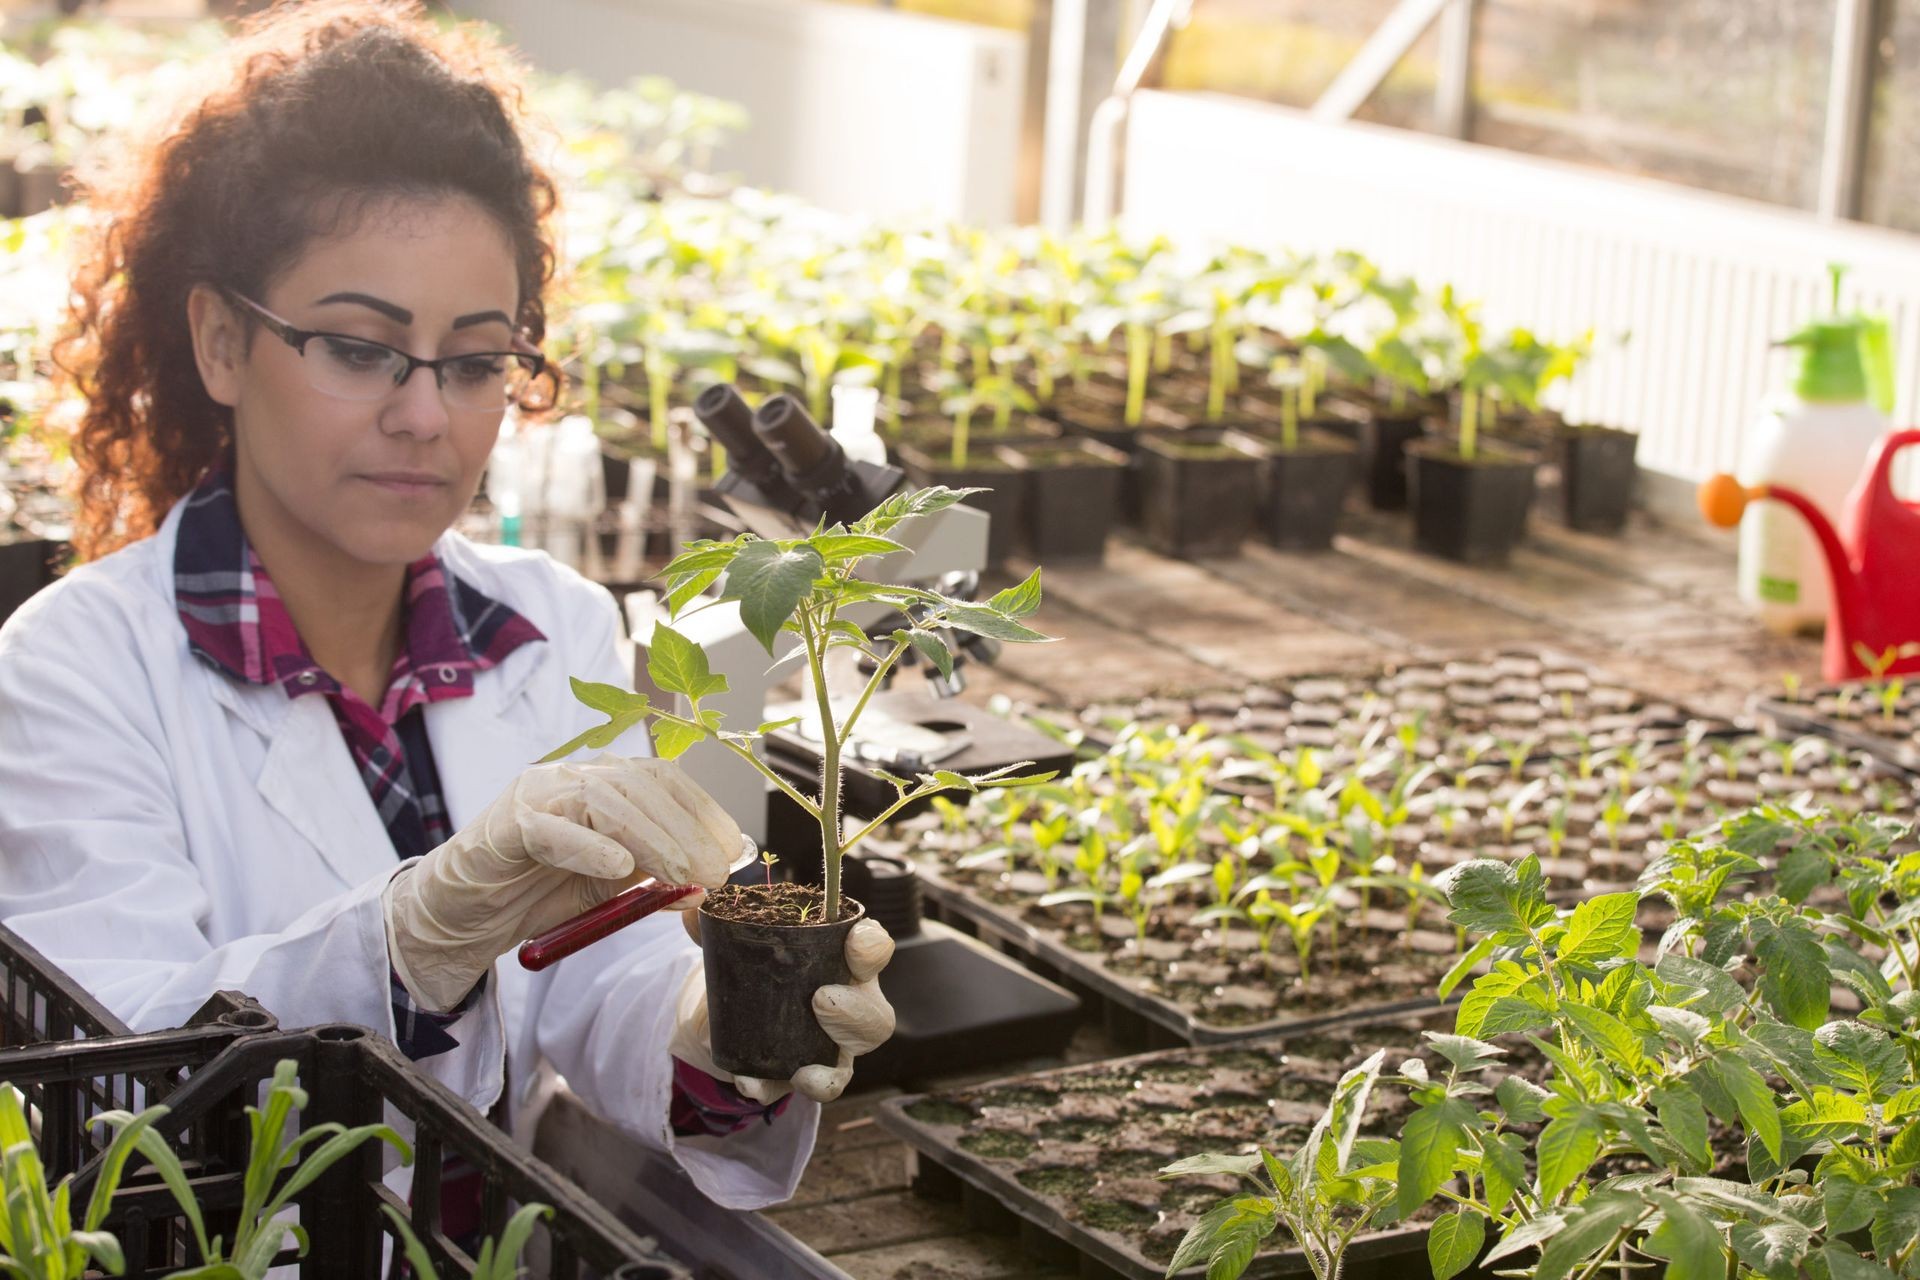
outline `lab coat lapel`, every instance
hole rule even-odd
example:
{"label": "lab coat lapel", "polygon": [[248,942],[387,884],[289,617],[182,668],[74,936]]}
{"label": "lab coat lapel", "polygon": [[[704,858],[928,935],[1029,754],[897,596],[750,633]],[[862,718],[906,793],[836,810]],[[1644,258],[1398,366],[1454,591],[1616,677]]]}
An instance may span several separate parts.
{"label": "lab coat lapel", "polygon": [[308,840],[348,887],[395,865],[396,857],[390,838],[357,771],[334,716],[323,696],[293,698],[272,728],[268,753],[257,784],[261,796]]}
{"label": "lab coat lapel", "polygon": [[525,770],[559,743],[542,741],[536,718],[528,714],[520,696],[532,663],[514,660],[545,655],[517,654],[501,668],[477,673],[473,695],[429,704],[426,714],[427,728],[452,830],[467,826]]}

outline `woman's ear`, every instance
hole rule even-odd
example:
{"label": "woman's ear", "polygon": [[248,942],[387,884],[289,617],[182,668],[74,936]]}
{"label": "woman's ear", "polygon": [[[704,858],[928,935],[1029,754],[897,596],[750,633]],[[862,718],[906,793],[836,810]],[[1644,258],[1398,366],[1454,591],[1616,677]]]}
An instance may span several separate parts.
{"label": "woman's ear", "polygon": [[187,309],[196,363],[205,388],[214,402],[231,408],[237,404],[248,345],[246,328],[229,301],[210,285],[195,285],[188,296]]}

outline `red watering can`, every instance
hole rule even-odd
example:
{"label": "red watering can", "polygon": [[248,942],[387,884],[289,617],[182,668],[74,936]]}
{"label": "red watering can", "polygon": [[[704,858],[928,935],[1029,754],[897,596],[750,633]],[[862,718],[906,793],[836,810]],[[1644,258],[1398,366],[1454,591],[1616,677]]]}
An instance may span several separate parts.
{"label": "red watering can", "polygon": [[[1824,676],[1830,681],[1920,671],[1920,559],[1920,505],[1903,501],[1892,492],[1891,471],[1895,456],[1901,449],[1920,443],[1920,428],[1888,433],[1870,457],[1866,471],[1849,496],[1839,531],[1812,501],[1796,490],[1776,485],[1742,486],[1732,475],[1718,474],[1702,484],[1697,494],[1702,512],[1709,522],[1728,529],[1738,524],[1748,502],[1764,498],[1783,502],[1797,510],[1811,526],[1828,564],[1833,587],[1823,663]],[[1876,673],[1862,657],[1884,661],[1891,650],[1892,662]]]}

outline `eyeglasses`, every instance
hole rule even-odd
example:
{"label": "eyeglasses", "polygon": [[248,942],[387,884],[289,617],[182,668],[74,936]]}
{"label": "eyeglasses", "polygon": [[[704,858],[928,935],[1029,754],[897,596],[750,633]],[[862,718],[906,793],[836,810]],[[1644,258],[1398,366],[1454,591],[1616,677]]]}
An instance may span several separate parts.
{"label": "eyeglasses", "polygon": [[347,401],[370,402],[384,399],[406,383],[418,368],[431,370],[445,403],[453,409],[500,411],[512,404],[528,408],[544,407],[533,387],[543,378],[552,379],[544,357],[532,351],[481,351],[426,360],[379,342],[348,335],[297,328],[246,296],[227,290],[230,297],[254,311],[266,329],[300,355],[311,387],[323,393]]}

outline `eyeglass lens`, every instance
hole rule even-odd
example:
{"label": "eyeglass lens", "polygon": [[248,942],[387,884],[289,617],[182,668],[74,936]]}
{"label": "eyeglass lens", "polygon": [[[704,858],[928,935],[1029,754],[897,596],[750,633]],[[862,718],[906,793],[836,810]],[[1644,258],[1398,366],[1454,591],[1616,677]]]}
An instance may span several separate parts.
{"label": "eyeglass lens", "polygon": [[[382,399],[392,393],[408,362],[404,355],[383,345],[327,335],[317,335],[302,354],[314,388],[342,399],[368,401]],[[451,406],[474,409],[501,409],[519,397],[533,379],[536,363],[533,358],[513,353],[491,352],[456,358],[438,369],[442,398]]]}

